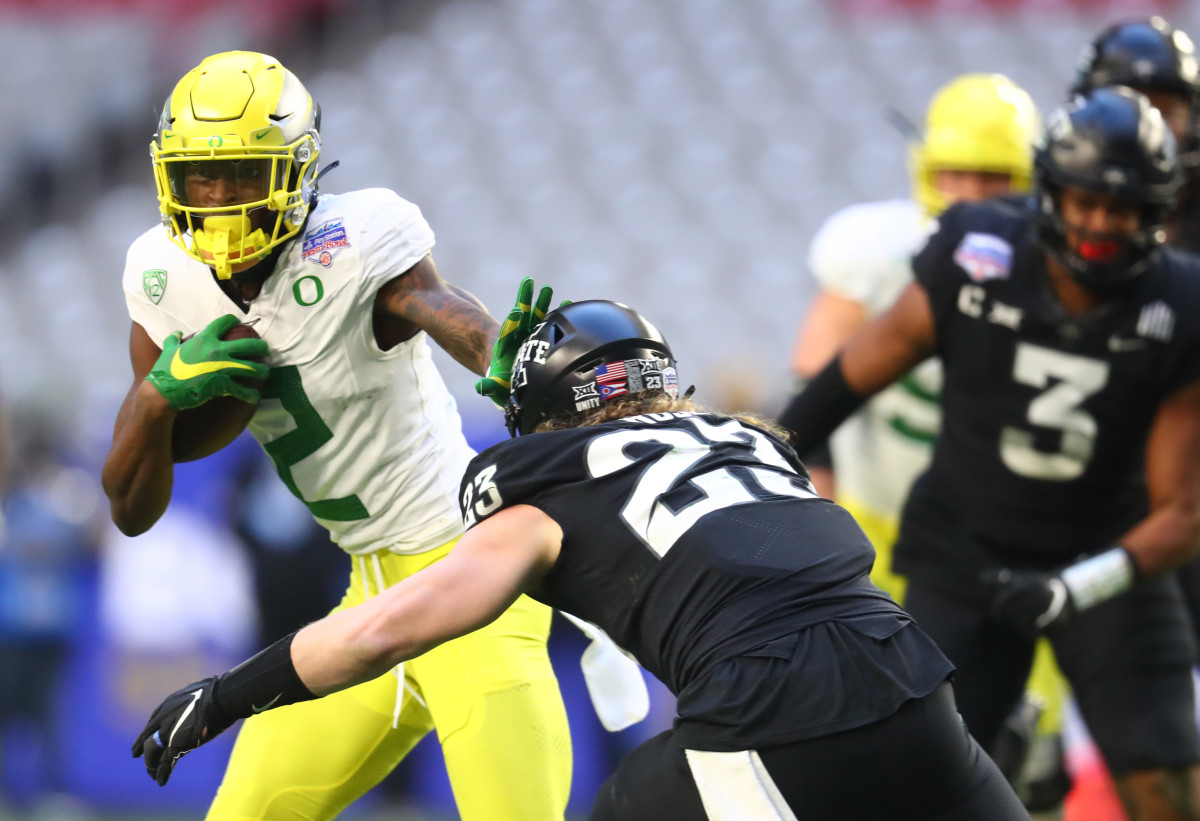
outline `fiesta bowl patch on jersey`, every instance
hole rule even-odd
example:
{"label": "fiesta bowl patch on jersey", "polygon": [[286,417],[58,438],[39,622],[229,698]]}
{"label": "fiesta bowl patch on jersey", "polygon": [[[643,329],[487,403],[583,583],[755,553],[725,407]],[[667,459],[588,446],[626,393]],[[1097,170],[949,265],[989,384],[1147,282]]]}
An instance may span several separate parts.
{"label": "fiesta bowl patch on jersey", "polygon": [[346,236],[343,220],[340,218],[323,223],[310,231],[306,232],[302,248],[303,259],[329,268],[333,260],[342,249],[350,246]]}
{"label": "fiesta bowl patch on jersey", "polygon": [[967,232],[954,252],[954,261],[962,268],[978,283],[994,279],[1007,279],[1011,272],[1013,249],[1009,242],[996,235],[976,232]]}

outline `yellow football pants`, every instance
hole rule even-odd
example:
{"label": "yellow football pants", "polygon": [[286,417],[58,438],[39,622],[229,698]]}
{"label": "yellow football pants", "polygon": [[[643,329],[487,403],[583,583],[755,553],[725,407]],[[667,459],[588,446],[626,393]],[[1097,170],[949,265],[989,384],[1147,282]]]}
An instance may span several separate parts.
{"label": "yellow football pants", "polygon": [[[906,590],[906,579],[892,571],[892,548],[898,536],[899,522],[895,517],[883,516],[853,501],[839,498],[837,503],[851,513],[875,548],[876,558],[871,577],[875,584],[893,597],[896,602],[903,603]],[[1043,638],[1038,640],[1033,665],[1027,685],[1027,692],[1035,695],[1044,707],[1038,723],[1038,733],[1045,735],[1060,732],[1063,707],[1068,691],[1065,680],[1057,667],[1049,641]]]}
{"label": "yellow football pants", "polygon": [[[262,713],[243,722],[222,783],[206,818],[210,821],[317,821],[331,819],[384,778],[431,728],[437,730],[459,814],[466,821],[563,819],[569,792],[573,758],[565,711],[546,649],[551,609],[524,596],[490,626],[441,646],[403,664],[404,688],[402,705],[393,727],[398,688],[396,671],[331,696]],[[443,557],[454,542],[414,556],[382,552],[355,559],[350,584],[338,610],[354,606]]]}

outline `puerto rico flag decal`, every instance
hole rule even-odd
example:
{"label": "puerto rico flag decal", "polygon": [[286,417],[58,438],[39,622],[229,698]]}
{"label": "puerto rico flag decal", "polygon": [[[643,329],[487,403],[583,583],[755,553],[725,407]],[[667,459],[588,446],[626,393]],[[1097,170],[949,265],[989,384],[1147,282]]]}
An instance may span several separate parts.
{"label": "puerto rico flag decal", "polygon": [[334,258],[343,248],[350,247],[341,218],[323,223],[310,231],[306,232],[302,248],[302,258],[326,267],[330,267]]}

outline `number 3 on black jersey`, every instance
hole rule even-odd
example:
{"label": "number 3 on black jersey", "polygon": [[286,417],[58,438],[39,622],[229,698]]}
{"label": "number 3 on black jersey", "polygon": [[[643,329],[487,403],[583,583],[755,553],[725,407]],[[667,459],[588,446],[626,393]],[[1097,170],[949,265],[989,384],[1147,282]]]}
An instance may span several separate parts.
{"label": "number 3 on black jersey", "polygon": [[1097,427],[1096,419],[1080,406],[1085,400],[1105,387],[1109,376],[1109,363],[1022,342],[1017,345],[1013,375],[1015,381],[1043,390],[1031,401],[1025,418],[1030,424],[1062,431],[1059,452],[1049,453],[1035,449],[1033,433],[1013,426],[1003,427],[1000,439],[1000,453],[1005,465],[1014,472],[1025,477],[1055,481],[1067,481],[1080,477],[1092,456]]}

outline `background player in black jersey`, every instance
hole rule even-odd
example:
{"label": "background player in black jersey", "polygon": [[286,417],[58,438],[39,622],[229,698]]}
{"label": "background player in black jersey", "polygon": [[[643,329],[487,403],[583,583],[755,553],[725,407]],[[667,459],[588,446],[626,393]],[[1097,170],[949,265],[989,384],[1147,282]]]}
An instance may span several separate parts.
{"label": "background player in black jersey", "polygon": [[552,311],[518,352],[507,416],[511,430],[523,435],[479,454],[464,476],[460,499],[468,531],[447,558],[359,606],[311,624],[230,672],[189,686],[165,699],[134,744],[160,782],[181,755],[253,711],[313,698],[373,677],[400,661],[490,622],[522,592],[602,626],[679,697],[676,727],[632,751],[598,793],[592,819],[706,819],[930,819],[982,821],[1029,818],[1001,773],[962,726],[947,679],[952,665],[899,607],[869,580],[873,548],[847,512],[815,494],[797,457],[766,421],[705,413],[677,395],[676,361],[660,333],[637,313],[616,303],[587,300]]}
{"label": "background player in black jersey", "polygon": [[[1144,93],[1160,111],[1175,136],[1185,178],[1176,208],[1167,227],[1169,245],[1193,252],[1200,251],[1200,67],[1192,40],[1186,33],[1175,29],[1160,16],[1148,19],[1124,22],[1106,28],[1085,50],[1080,60],[1079,73],[1072,90],[1076,93],[1107,85],[1126,85]],[[1194,560],[1179,568],[1177,573],[1195,632],[1200,636],[1200,560]]]}
{"label": "background player in black jersey", "polygon": [[1084,49],[1071,93],[1082,93],[1101,86],[1125,85],[1145,94],[1160,111],[1175,137],[1185,180],[1176,209],[1168,223],[1168,242],[1173,246],[1195,252],[1200,250],[1200,67],[1193,42],[1186,33],[1175,28],[1162,17],[1117,23],[1105,29]]}
{"label": "background player in black jersey", "polygon": [[918,480],[906,506],[895,554],[898,569],[910,578],[906,606],[958,667],[955,684],[959,706],[972,733],[986,748],[1023,690],[1037,633],[1046,633],[1133,819],[1195,819],[1200,740],[1194,719],[1191,668],[1195,652],[1175,579],[1164,573],[1195,555],[1200,543],[1200,261],[1163,246],[1165,223],[1180,184],[1174,141],[1160,114],[1145,97],[1123,86],[1093,90],[1051,114],[1044,144],[1035,155],[1035,202],[1000,201],[952,207],[913,262],[915,279],[891,309],[863,328],[784,413],[801,449],[825,436],[866,397],[936,352],[945,364],[943,428],[929,470]]}

